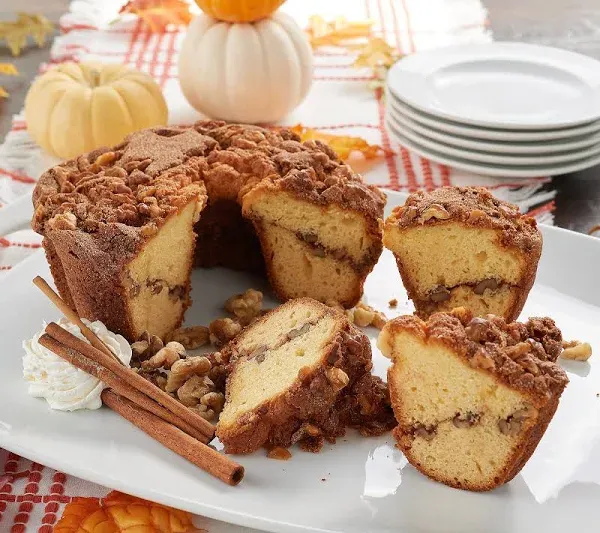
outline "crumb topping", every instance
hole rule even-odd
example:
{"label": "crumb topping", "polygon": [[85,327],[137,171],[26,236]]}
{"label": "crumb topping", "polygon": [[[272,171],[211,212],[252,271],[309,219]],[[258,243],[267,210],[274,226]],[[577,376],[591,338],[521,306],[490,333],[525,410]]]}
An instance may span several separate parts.
{"label": "crumb topping", "polygon": [[313,141],[301,143],[299,137],[287,130],[274,131],[254,126],[229,124],[217,121],[200,121],[190,128],[168,127],[144,130],[132,134],[122,143],[111,149],[101,148],[68,161],[45,172],[40,179],[34,193],[35,214],[32,224],[36,231],[43,234],[47,229],[76,229],[90,233],[97,231],[100,224],[117,223],[135,227],[158,225],[174,211],[196,198],[207,197],[240,201],[245,193],[263,180],[313,202],[322,204],[335,203],[347,209],[356,210],[374,218],[382,216],[385,197],[377,188],[367,185],[324,144]]}
{"label": "crumb topping", "polygon": [[411,227],[416,225],[440,223],[446,220],[459,221],[472,226],[502,230],[502,242],[508,245],[517,247],[527,251],[535,250],[541,248],[541,237],[534,218],[521,214],[517,206],[496,198],[486,189],[482,187],[441,187],[430,192],[418,191],[410,195],[403,206],[396,207],[388,221],[398,227]]}
{"label": "crumb topping", "polygon": [[508,384],[520,389],[530,391],[537,395],[547,396],[563,389],[568,382],[565,372],[555,362],[562,350],[562,335],[551,318],[532,318],[524,323],[515,322],[509,323],[499,316],[474,317],[466,308],[458,308],[449,313],[433,313],[426,323],[417,317],[409,315],[392,320],[391,328],[408,329],[419,336],[439,340],[467,358],[471,366],[492,372]]}

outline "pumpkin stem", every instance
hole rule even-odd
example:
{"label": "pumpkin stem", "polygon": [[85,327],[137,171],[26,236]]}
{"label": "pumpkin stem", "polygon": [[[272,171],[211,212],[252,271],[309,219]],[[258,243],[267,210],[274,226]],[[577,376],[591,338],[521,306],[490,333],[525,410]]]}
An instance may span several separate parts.
{"label": "pumpkin stem", "polygon": [[93,88],[97,87],[100,83],[100,71],[96,68],[91,68],[89,72],[89,82],[91,87]]}

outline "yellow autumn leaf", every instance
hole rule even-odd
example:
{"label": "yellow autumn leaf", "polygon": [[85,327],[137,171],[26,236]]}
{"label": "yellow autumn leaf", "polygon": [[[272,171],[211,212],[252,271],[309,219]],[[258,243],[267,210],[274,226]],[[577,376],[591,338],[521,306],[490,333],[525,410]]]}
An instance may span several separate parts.
{"label": "yellow autumn leaf", "polygon": [[400,53],[383,39],[378,37],[371,37],[359,52],[357,57],[353,64],[356,67],[367,67],[372,69],[376,69],[380,67],[384,67],[388,70],[400,57]]}
{"label": "yellow autumn leaf", "polygon": [[207,533],[206,531],[193,527],[192,514],[114,491],[103,499],[89,498],[74,498],[72,502],[66,505],[61,518],[54,528],[54,533],[127,533],[131,532],[140,533]]}
{"label": "yellow autumn leaf", "polygon": [[16,67],[16,66],[11,63],[0,63],[0,74],[7,75],[17,76],[19,73]]}
{"label": "yellow autumn leaf", "polygon": [[42,47],[45,43],[47,39],[54,31],[54,26],[47,18],[40,14],[30,14],[21,12],[17,14],[17,19],[14,21],[0,22],[0,40],[5,40],[13,56],[18,56],[27,43],[28,37],[32,37],[38,46]]}
{"label": "yellow autumn leaf", "polygon": [[351,22],[342,16],[337,18],[332,21],[326,21],[321,15],[314,15],[309,18],[309,23],[306,31],[310,42],[313,48],[326,45],[337,46],[350,44],[357,39],[364,38],[370,34],[373,24],[372,20]]}
{"label": "yellow autumn leaf", "polygon": [[365,140],[359,137],[351,136],[345,136],[330,134],[311,128],[306,128],[300,124],[289,129],[301,137],[301,141],[318,140],[331,147],[342,160],[347,160],[353,152],[361,152],[366,159],[373,159],[385,153],[382,147],[374,144],[370,144]]}

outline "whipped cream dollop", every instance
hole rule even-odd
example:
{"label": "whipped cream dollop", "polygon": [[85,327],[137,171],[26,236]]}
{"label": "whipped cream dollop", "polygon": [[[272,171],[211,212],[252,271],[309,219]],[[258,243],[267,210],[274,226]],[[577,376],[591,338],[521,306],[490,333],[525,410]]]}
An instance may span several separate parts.
{"label": "whipped cream dollop", "polygon": [[[23,375],[28,384],[28,392],[31,396],[45,398],[52,409],[71,411],[82,409],[98,409],[102,405],[101,394],[105,386],[100,380],[75,367],[40,344],[39,339],[45,332],[46,322],[41,329],[32,339],[22,342],[25,353],[23,357]],[[125,365],[129,366],[132,354],[131,347],[125,338],[108,330],[101,321],[90,322],[83,318],[82,320],[91,329]],[[63,328],[79,338],[88,342],[82,334],[77,326],[65,319],[61,319],[58,323]]]}

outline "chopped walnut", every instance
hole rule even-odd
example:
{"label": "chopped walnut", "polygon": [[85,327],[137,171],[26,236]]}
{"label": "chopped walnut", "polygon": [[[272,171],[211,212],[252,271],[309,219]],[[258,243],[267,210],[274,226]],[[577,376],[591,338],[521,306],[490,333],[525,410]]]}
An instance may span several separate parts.
{"label": "chopped walnut", "polygon": [[197,404],[188,408],[196,413],[205,419],[209,421],[215,419],[216,415],[214,411],[203,404]]}
{"label": "chopped walnut", "polygon": [[342,389],[348,385],[349,381],[349,376],[342,369],[335,367],[326,370],[326,376],[336,392]]}
{"label": "chopped walnut", "polygon": [[209,360],[205,357],[201,356],[190,357],[176,361],[172,366],[166,382],[166,392],[175,392],[192,376],[204,376],[210,372],[212,366]]}
{"label": "chopped walnut", "polygon": [[445,220],[450,218],[450,215],[446,209],[442,205],[438,204],[432,204],[422,212],[421,218],[423,222],[433,219]]}
{"label": "chopped walnut", "polygon": [[144,361],[152,357],[164,347],[163,341],[157,335],[152,335],[145,331],[140,336],[138,340],[131,345],[133,358],[132,359],[132,366],[135,367],[139,366]]}
{"label": "chopped walnut", "polygon": [[276,446],[267,452],[267,457],[271,459],[280,460],[288,460],[293,456],[288,449],[279,446]]}
{"label": "chopped walnut", "polygon": [[387,322],[387,317],[382,313],[378,311],[376,311],[371,325],[377,329],[382,330],[385,325]]}
{"label": "chopped walnut", "polygon": [[357,326],[362,327],[370,326],[375,316],[374,310],[370,309],[366,309],[361,307],[357,307],[354,311],[354,322]]}
{"label": "chopped walnut", "polygon": [[510,358],[514,360],[522,356],[531,352],[532,348],[532,344],[528,342],[520,342],[512,346],[507,347],[506,353]]}
{"label": "chopped walnut", "polygon": [[146,379],[158,387],[162,390],[165,390],[167,378],[160,369],[155,369],[145,370],[138,368],[134,368],[133,370]]}
{"label": "chopped walnut", "polygon": [[223,318],[212,321],[209,325],[209,334],[210,342],[217,348],[222,346],[235,337],[242,329],[242,325],[229,318]]}
{"label": "chopped walnut", "polygon": [[469,363],[473,368],[491,369],[495,368],[495,363],[493,359],[486,352],[483,348],[477,351],[469,360]]}
{"label": "chopped walnut", "polygon": [[417,424],[414,428],[412,432],[415,437],[419,437],[427,441],[432,441],[436,437],[437,433],[437,426],[425,426],[422,424]]}
{"label": "chopped walnut", "polygon": [[311,437],[317,437],[321,436],[322,432],[320,428],[314,425],[307,423],[304,427],[304,429],[307,435]]}
{"label": "chopped walnut", "polygon": [[56,215],[48,221],[48,227],[52,229],[59,230],[73,230],[77,229],[77,219],[75,215],[71,213],[61,213]]}
{"label": "chopped walnut", "polygon": [[200,403],[206,406],[211,409],[216,413],[220,413],[224,406],[225,401],[225,397],[223,393],[217,392],[209,392],[200,399]]}
{"label": "chopped walnut", "polygon": [[588,343],[583,343],[579,341],[570,341],[562,343],[564,349],[561,354],[561,357],[567,359],[581,361],[587,361],[591,357],[592,353],[592,346]]}
{"label": "chopped walnut", "polygon": [[196,406],[204,395],[212,391],[214,385],[212,381],[207,377],[192,375],[177,391],[177,396],[180,402],[189,407]]}
{"label": "chopped walnut", "polygon": [[[215,386],[209,378],[200,378],[196,375],[193,383],[188,389],[181,388],[183,394],[185,394],[184,399],[179,399],[184,403],[188,402],[188,407],[204,418],[210,421],[216,418],[223,408],[225,401],[224,393],[215,392],[211,390]],[[206,387],[208,387],[209,392],[202,393]],[[200,383],[196,378],[201,379],[205,383]],[[195,399],[201,394],[199,402]],[[197,403],[193,404],[194,400]]]}
{"label": "chopped walnut", "polygon": [[516,411],[505,419],[498,420],[498,427],[501,433],[510,436],[518,435],[521,431],[525,420],[537,416],[538,412],[536,408],[527,404],[523,408]]}
{"label": "chopped walnut", "polygon": [[131,348],[133,356],[142,359],[144,354],[145,354],[149,347],[149,343],[146,341],[137,341],[132,344],[131,343]]}
{"label": "chopped walnut", "polygon": [[387,319],[383,313],[374,309],[370,306],[367,305],[360,301],[359,304],[353,309],[346,311],[348,319],[359,327],[373,326],[381,330],[387,321]]}
{"label": "chopped walnut", "polygon": [[179,342],[188,350],[196,349],[208,343],[209,341],[209,329],[201,325],[196,326],[180,328],[172,332],[168,337],[169,340]]}
{"label": "chopped walnut", "polygon": [[116,152],[109,151],[104,153],[97,157],[95,161],[94,160],[94,164],[100,166],[104,166],[108,165],[112,163],[118,158],[118,154],[114,153]]}
{"label": "chopped walnut", "polygon": [[161,367],[168,369],[185,354],[185,348],[179,342],[170,342],[149,359],[142,362],[142,369],[157,369]]}
{"label": "chopped walnut", "polygon": [[471,210],[468,217],[468,221],[471,222],[476,221],[485,217],[486,215],[484,211],[479,209],[475,209]]}
{"label": "chopped walnut", "polygon": [[231,297],[226,301],[224,306],[227,311],[233,314],[242,325],[247,325],[255,318],[260,316],[262,306],[263,296],[262,292],[252,289],[246,290],[243,294],[239,294]]}

